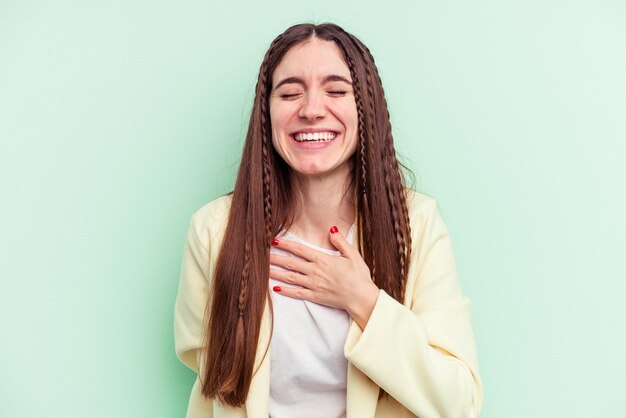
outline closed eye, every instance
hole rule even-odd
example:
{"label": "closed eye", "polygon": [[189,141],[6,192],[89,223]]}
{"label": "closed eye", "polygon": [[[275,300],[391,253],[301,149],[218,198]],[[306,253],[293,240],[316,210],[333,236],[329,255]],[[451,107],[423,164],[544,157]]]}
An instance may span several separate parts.
{"label": "closed eye", "polygon": [[296,99],[297,97],[301,95],[301,93],[284,93],[279,95],[280,98],[288,100],[292,99]]}
{"label": "closed eye", "polygon": [[346,95],[348,91],[344,90],[332,90],[327,92],[331,97],[342,97]]}

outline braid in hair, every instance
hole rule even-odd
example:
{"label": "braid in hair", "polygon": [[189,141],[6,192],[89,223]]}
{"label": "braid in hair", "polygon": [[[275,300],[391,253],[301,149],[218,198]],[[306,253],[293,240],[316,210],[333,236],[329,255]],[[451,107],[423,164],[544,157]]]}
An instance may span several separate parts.
{"label": "braid in hair", "polygon": [[[358,118],[358,130],[359,134],[358,153],[358,165],[357,174],[360,174],[360,191],[360,196],[356,197],[361,199],[362,210],[364,211],[364,216],[357,214],[359,218],[359,243],[364,253],[373,251],[371,247],[363,244],[370,241],[372,237],[371,226],[369,222],[363,222],[364,219],[371,219],[371,212],[368,197],[367,164],[367,154],[368,147],[366,143],[371,136],[367,132],[367,128],[365,122],[364,107],[360,85],[357,75],[354,61],[344,45],[338,40],[334,41],[341,49],[346,60],[351,75]],[[372,277],[376,278],[376,272],[375,257],[371,253],[369,258],[365,253],[365,259],[372,259],[372,265],[370,266]]]}
{"label": "braid in hair", "polygon": [[[393,143],[389,111],[385,103],[386,116],[384,137],[383,162],[384,176],[388,199],[389,199],[400,266],[400,275],[402,282],[398,294],[393,296],[401,302],[404,297],[404,285],[407,275],[407,265],[411,244],[410,232],[406,234],[407,229],[410,228],[406,198],[403,188],[404,187]],[[374,82],[369,66],[365,66],[368,90],[370,97],[370,113],[374,116],[374,92],[373,88]],[[374,59],[368,48],[360,42],[355,42],[365,60],[369,60],[374,64]],[[380,86],[382,95],[381,100],[385,101],[381,78],[376,65],[372,65],[375,70],[376,84]],[[371,121],[371,130],[375,133],[372,116]],[[408,228],[401,228],[403,224]]]}
{"label": "braid in hair", "polygon": [[[375,111],[374,106],[374,92],[372,86],[372,79],[369,67],[366,64],[365,68],[366,78],[367,94],[369,97],[369,116],[368,121],[369,133],[364,136],[367,138],[363,142],[364,147],[367,140],[367,150],[373,150],[373,144],[375,132],[376,132],[374,120]],[[372,258],[372,275],[377,284],[382,285],[385,280],[383,277],[377,277],[375,268],[376,262],[376,255],[373,251]],[[354,37],[352,35],[348,35],[351,40],[361,53],[365,60],[366,55],[363,54],[361,43]],[[367,168],[365,156],[365,152],[362,153],[363,167],[362,175],[364,178],[367,174]],[[368,239],[371,240],[373,238],[371,228],[368,230]],[[363,108],[362,102],[360,108]],[[361,110],[361,115],[364,113]],[[363,132],[365,134],[364,129]]]}
{"label": "braid in hair", "polygon": [[236,328],[235,341],[234,360],[232,364],[232,369],[224,383],[223,387],[226,392],[234,392],[241,381],[242,376],[239,369],[244,360],[243,356],[244,340],[244,312],[247,296],[248,284],[250,273],[251,245],[251,240],[249,236],[245,239],[244,250],[244,262],[242,274],[242,278],[240,292],[238,298],[238,306],[239,310]]}
{"label": "braid in hair", "polygon": [[[240,385],[248,386],[246,372],[241,367],[248,361],[244,357],[244,349],[246,345],[244,328],[245,316],[249,315],[246,309],[248,299],[249,281],[251,277],[253,251],[252,234],[247,234],[245,238],[243,267],[241,275],[241,283],[238,298],[238,316],[235,335],[234,359],[231,370],[223,384],[223,392],[228,399],[228,393],[234,393]],[[259,103],[259,112],[262,154],[262,172],[265,231],[265,241],[269,245],[272,235],[272,198],[271,194],[270,145],[268,130],[267,88],[268,84],[268,61],[274,51],[276,43],[280,40],[279,36],[271,45],[262,62],[260,71],[262,75],[259,80],[256,87],[256,96]],[[247,196],[248,215],[251,211],[253,203],[251,197]]]}
{"label": "braid in hair", "polygon": [[269,243],[273,236],[274,216],[272,196],[273,192],[271,186],[272,182],[271,171],[271,157],[272,153],[271,148],[271,134],[269,130],[270,123],[268,119],[269,111],[268,106],[269,94],[268,87],[270,83],[268,67],[267,63],[269,59],[274,53],[277,45],[282,39],[284,35],[279,35],[272,43],[261,67],[262,75],[258,92],[258,97],[260,97],[260,114],[263,163],[263,170],[262,174],[263,178],[264,210],[265,222],[266,242]]}
{"label": "braid in hair", "polygon": [[[261,134],[262,140],[263,170],[262,174],[263,180],[264,210],[265,222],[266,242],[269,243],[272,238],[272,228],[273,224],[272,209],[271,179],[270,162],[270,140],[269,136],[267,115],[268,111],[267,100],[262,100],[260,105],[261,113]],[[267,80],[264,78],[260,91],[265,95],[267,88]]]}

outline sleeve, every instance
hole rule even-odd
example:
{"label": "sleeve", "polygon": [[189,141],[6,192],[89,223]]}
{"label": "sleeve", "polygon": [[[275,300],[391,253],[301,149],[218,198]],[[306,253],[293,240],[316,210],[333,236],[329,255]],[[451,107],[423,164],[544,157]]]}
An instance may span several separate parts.
{"label": "sleeve", "polygon": [[[188,232],[182,260],[178,292],[175,304],[174,319],[175,352],[181,361],[197,373],[199,368],[204,328],[204,316],[208,301],[209,287],[209,232],[200,223],[201,214],[197,213],[192,218]],[[213,401],[202,396],[200,379],[198,376],[191,391],[186,417],[191,418],[211,418],[213,414]],[[201,235],[205,240],[200,239]]]}
{"label": "sleeve", "polygon": [[346,358],[407,409],[421,418],[473,418],[479,415],[483,397],[471,320],[470,301],[462,296],[457,276],[450,237],[433,199],[424,196],[416,221],[412,222],[413,240],[413,250],[407,285],[407,306],[403,305],[381,290],[368,322],[360,336],[346,344]]}
{"label": "sleeve", "polygon": [[205,238],[205,244],[200,240],[197,213],[192,217],[183,254],[179,283],[178,293],[175,304],[174,319],[175,351],[180,360],[194,371],[198,372],[198,358],[202,343],[204,328],[204,315],[207,304],[209,287],[208,273],[208,257],[209,235],[207,230],[202,234]]}

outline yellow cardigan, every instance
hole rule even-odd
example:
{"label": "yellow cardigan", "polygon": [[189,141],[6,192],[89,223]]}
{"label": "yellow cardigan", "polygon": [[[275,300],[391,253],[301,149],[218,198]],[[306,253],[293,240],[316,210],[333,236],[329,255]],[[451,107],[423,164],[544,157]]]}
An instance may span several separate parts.
{"label": "yellow cardigan", "polygon": [[[352,320],[344,348],[344,353],[349,362],[347,385],[347,418],[473,418],[479,415],[483,397],[471,320],[470,301],[461,294],[449,233],[433,199],[421,193],[407,191],[413,246],[404,303],[400,303],[381,290],[364,331]],[[201,349],[205,307],[209,299],[210,284],[227,221],[231,200],[231,195],[221,197],[199,209],[192,217],[184,253],[174,319],[176,353],[183,362],[197,373]],[[190,396],[187,418],[268,418],[270,352],[263,358],[264,349],[268,346],[271,325],[267,304],[262,322],[254,375],[245,406],[232,408],[202,397],[198,378]],[[378,399],[379,387],[391,395]]]}

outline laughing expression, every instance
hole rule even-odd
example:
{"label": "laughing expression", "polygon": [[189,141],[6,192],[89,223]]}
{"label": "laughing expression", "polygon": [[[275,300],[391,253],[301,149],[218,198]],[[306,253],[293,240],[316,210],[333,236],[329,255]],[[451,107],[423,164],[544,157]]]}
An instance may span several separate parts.
{"label": "laughing expression", "polygon": [[276,68],[272,78],[272,88],[269,104],[272,129],[272,143],[275,149],[295,173],[306,176],[320,177],[333,176],[347,176],[351,168],[351,157],[356,150],[358,133],[358,119],[350,72],[342,57],[340,50],[334,42],[314,38],[290,49]]}

